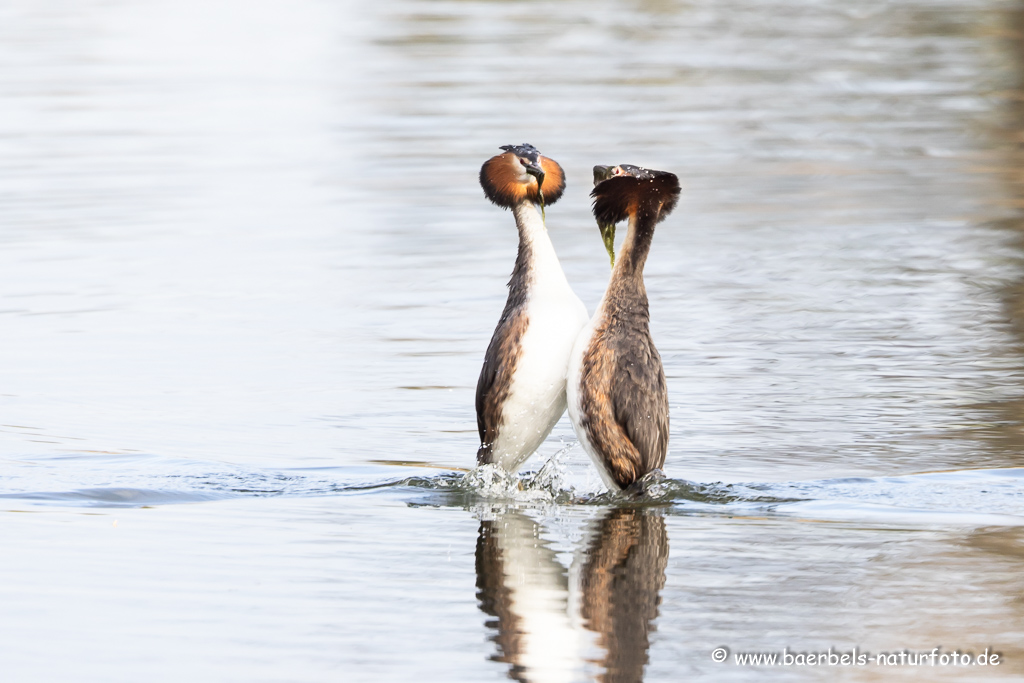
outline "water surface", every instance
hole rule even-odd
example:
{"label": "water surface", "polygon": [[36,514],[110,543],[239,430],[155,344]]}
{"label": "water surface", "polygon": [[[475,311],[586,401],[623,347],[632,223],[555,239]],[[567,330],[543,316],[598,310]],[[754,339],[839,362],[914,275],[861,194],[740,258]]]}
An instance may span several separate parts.
{"label": "water surface", "polygon": [[[0,661],[5,680],[571,680],[922,680],[920,668],[746,667],[712,661],[711,651],[996,650],[1000,667],[928,668],[928,681],[1024,677],[1024,462],[1024,246],[1021,239],[1022,9],[1012,2],[659,2],[563,3],[406,0],[379,2],[9,2],[0,9],[0,512],[6,553],[0,567]],[[516,242],[511,216],[484,201],[475,177],[499,145],[526,141],[558,160],[567,171],[567,195],[547,212],[552,237],[574,288],[592,311],[607,280],[607,259],[587,205],[591,165],[627,162],[675,171],[684,185],[680,206],[658,229],[647,270],[653,329],[669,378],[672,432],[666,475],[642,500],[606,496],[564,418],[532,462],[524,485],[462,480],[478,445],[472,395],[483,352],[501,309]]]}

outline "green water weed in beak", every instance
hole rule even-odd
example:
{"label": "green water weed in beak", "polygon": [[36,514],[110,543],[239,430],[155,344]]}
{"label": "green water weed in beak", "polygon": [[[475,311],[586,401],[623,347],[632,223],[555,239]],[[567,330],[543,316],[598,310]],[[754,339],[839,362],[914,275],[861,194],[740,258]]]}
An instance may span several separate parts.
{"label": "green water weed in beak", "polygon": [[614,242],[615,240],[615,224],[606,224],[608,225],[599,224],[599,227],[604,245],[608,253],[610,259],[611,267],[614,268],[615,260]]}
{"label": "green water weed in beak", "polygon": [[[611,267],[614,268],[615,256],[614,244],[615,236],[615,224],[603,224],[599,223],[598,225],[602,240],[610,259]],[[593,167],[594,181],[595,186],[608,179],[615,176],[618,167],[610,165],[597,165]]]}

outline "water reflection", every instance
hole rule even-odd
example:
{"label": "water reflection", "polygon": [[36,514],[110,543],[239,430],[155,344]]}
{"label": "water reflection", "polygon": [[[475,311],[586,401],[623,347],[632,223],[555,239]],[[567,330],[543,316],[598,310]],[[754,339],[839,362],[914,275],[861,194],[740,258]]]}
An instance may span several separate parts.
{"label": "water reflection", "polygon": [[543,536],[543,526],[521,511],[507,510],[498,513],[494,520],[481,520],[476,549],[477,596],[481,610],[495,619],[489,622],[498,651],[492,658],[509,664],[509,677],[522,682],[578,680],[580,669],[590,662],[600,666],[597,681],[641,681],[648,659],[649,639],[665,582],[669,545],[662,511],[650,508],[616,508],[605,510],[590,523],[568,572],[558,560],[557,552]]}
{"label": "water reflection", "polygon": [[541,526],[519,511],[509,511],[492,520],[481,521],[476,550],[477,589],[480,609],[497,620],[487,624],[496,631],[493,638],[500,651],[492,658],[510,664],[509,677],[521,681],[549,681],[572,680],[579,660],[580,634],[570,617],[568,606],[569,590],[565,571],[547,542],[541,539]]}
{"label": "water reflection", "polygon": [[598,643],[607,653],[603,661],[607,673],[599,679],[606,681],[640,681],[643,677],[643,669],[648,660],[649,633],[657,616],[661,590],[664,586],[669,547],[664,518],[658,510],[620,508],[612,510],[598,524],[598,534],[588,549],[582,579],[582,612],[587,628],[599,634]]}

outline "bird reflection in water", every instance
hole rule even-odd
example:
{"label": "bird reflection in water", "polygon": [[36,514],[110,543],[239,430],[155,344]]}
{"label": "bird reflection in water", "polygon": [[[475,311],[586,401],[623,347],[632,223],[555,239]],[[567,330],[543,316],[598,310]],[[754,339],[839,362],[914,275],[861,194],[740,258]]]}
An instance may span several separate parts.
{"label": "bird reflection in water", "polygon": [[495,618],[489,622],[498,651],[492,658],[509,664],[509,678],[530,683],[579,680],[588,661],[598,666],[597,680],[609,682],[641,681],[648,658],[649,635],[658,612],[669,550],[664,518],[660,510],[652,508],[611,508],[589,524],[582,546],[568,572],[562,565],[548,542],[541,538],[542,525],[518,510],[501,511],[494,520],[481,521],[476,552],[477,585],[481,611]]}

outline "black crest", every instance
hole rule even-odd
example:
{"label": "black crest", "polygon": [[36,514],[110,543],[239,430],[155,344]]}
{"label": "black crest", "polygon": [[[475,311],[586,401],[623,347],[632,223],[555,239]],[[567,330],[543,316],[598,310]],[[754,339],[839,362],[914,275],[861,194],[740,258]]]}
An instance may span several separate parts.
{"label": "black crest", "polygon": [[538,164],[541,156],[539,150],[529,143],[524,143],[521,145],[504,145],[499,147],[501,150],[514,153],[518,156],[526,158]]}
{"label": "black crest", "polygon": [[595,167],[595,181],[602,175],[608,178],[599,181],[590,194],[594,198],[593,213],[599,224],[612,225],[629,217],[630,213],[653,215],[658,223],[675,208],[681,188],[677,176],[670,172],[647,169],[623,163],[610,171],[605,167]]}

